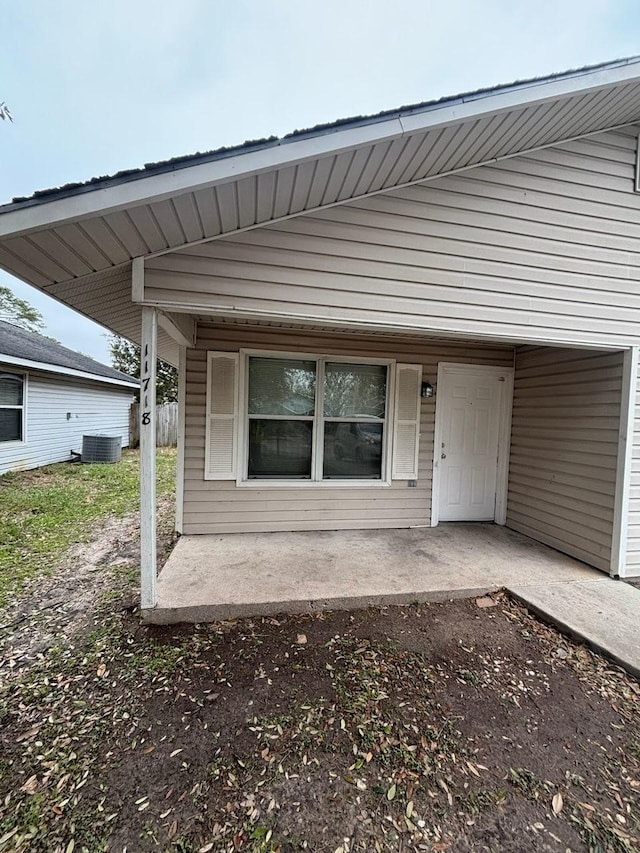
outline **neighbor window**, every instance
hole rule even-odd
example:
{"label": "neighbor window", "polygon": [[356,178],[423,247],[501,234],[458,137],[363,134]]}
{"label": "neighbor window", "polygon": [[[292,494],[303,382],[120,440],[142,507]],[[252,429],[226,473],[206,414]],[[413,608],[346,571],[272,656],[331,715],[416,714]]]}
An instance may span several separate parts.
{"label": "neighbor window", "polygon": [[24,437],[24,393],[25,379],[24,375],[4,372],[0,372],[0,442],[23,441]]}
{"label": "neighbor window", "polygon": [[347,479],[383,479],[386,453],[388,364],[354,363],[326,358],[293,358],[250,356],[248,360],[248,459],[247,472],[249,478],[326,480]]}

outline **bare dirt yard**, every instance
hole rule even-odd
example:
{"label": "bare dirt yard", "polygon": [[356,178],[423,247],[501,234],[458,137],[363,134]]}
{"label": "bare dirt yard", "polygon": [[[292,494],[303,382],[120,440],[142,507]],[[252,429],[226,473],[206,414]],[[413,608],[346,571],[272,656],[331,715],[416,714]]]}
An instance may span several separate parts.
{"label": "bare dirt yard", "polygon": [[[137,609],[137,523],[134,515],[105,520],[88,542],[74,546],[53,567],[49,576],[32,582],[0,612],[0,851],[71,853],[82,851],[207,853],[213,851],[351,853],[355,851],[610,851],[618,853],[640,850],[640,686],[614,665],[562,636],[501,594],[487,600],[231,621],[209,625],[162,628],[141,626]],[[162,545],[171,547],[171,508],[163,503]]]}

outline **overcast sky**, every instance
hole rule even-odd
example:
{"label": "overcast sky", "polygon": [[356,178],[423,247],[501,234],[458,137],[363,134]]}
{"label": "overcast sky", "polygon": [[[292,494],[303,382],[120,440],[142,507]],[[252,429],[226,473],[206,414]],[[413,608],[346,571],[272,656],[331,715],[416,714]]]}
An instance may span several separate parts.
{"label": "overcast sky", "polygon": [[[107,174],[167,158],[274,135],[347,116],[367,114],[425,100],[640,53],[640,2],[634,0],[342,0],[54,0],[24,0],[1,3],[0,97],[11,109],[15,122],[0,124],[0,203],[36,190]],[[8,284],[43,313],[49,334],[68,346],[109,362],[104,330],[0,270],[0,284]]]}

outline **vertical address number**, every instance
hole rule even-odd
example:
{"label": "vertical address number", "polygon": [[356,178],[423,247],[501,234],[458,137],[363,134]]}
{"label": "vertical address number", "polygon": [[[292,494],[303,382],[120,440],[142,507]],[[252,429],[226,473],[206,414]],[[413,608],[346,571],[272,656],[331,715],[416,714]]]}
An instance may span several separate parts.
{"label": "vertical address number", "polygon": [[141,423],[144,427],[150,425],[151,421],[151,414],[149,409],[148,394],[148,390],[150,382],[148,349],[148,344],[147,343],[144,348],[143,359],[142,381],[141,379],[143,398],[143,403],[141,417]]}

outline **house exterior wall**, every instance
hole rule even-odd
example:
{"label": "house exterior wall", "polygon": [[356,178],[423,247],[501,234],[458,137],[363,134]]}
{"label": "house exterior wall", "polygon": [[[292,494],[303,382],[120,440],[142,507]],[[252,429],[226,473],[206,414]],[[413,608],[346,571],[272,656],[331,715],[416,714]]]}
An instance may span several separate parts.
{"label": "house exterior wall", "polygon": [[[26,420],[26,441],[0,443],[0,475],[12,470],[30,469],[71,458],[71,450],[79,453],[82,449],[82,436],[87,433],[122,437],[123,447],[129,444],[129,409],[133,399],[132,392],[125,388],[38,372],[28,371],[27,377]],[[0,368],[15,373],[25,373],[11,364]]]}
{"label": "house exterior wall", "polygon": [[[640,196],[634,190],[637,129],[609,132],[284,221],[145,261],[145,301],[230,316],[298,319],[319,324],[372,327],[428,331],[452,338],[614,348],[638,344],[640,324],[639,274]],[[514,438],[507,524],[607,571],[610,567],[622,355],[573,350],[520,348],[520,382],[514,407]],[[434,402],[423,402],[419,488],[394,483],[387,491],[363,490],[333,501],[320,490],[274,494],[251,489],[251,500],[230,483],[198,484],[205,424],[192,403],[187,410],[185,531],[306,529],[310,527],[388,526],[429,523]],[[424,358],[427,377],[439,360],[458,360],[448,349],[456,345],[388,343],[383,355],[409,362]],[[638,426],[629,522],[628,555],[640,574],[640,430]],[[205,368],[199,349],[189,353],[188,399],[204,394]],[[241,521],[235,505],[214,513],[210,495],[217,490],[243,506]],[[380,344],[351,335],[346,339],[364,355],[382,355]],[[346,338],[337,332],[317,349],[339,354]],[[297,342],[281,332],[287,343],[278,349],[309,349],[307,333]],[[223,349],[216,332],[207,345],[203,331],[198,348]],[[550,394],[536,399],[536,370]],[[593,369],[592,357],[601,365],[588,382],[581,371]],[[576,392],[574,373],[581,376],[583,395]],[[594,408],[595,398],[603,400],[601,412]],[[236,346],[261,346],[242,340]],[[571,397],[572,411],[562,404]],[[404,356],[394,350],[410,347]]]}
{"label": "house exterior wall", "polygon": [[146,261],[144,298],[151,303],[170,308],[175,305],[224,314],[242,313],[267,317],[296,317],[327,322],[428,330],[438,333],[537,342],[619,346],[637,342],[640,319],[639,271],[640,197],[634,190],[636,131],[631,128],[588,138],[287,220]]}
{"label": "house exterior wall", "polygon": [[623,363],[623,353],[601,353],[557,348],[523,347],[516,350],[507,523],[509,527],[606,571],[610,570]]}
{"label": "house exterior wall", "polygon": [[423,363],[423,377],[435,385],[438,361],[512,366],[514,348],[399,338],[363,337],[350,334],[325,334],[243,326],[199,325],[197,348],[187,350],[183,528],[185,534],[205,533],[405,527],[430,524],[435,397],[421,400],[421,427],[418,486],[409,488],[407,481],[393,481],[390,486],[353,486],[320,484],[301,487],[265,486],[239,487],[234,480],[204,480],[206,385],[206,351],[237,351],[242,348],[288,352],[311,352],[369,358],[387,358],[408,363]]}

